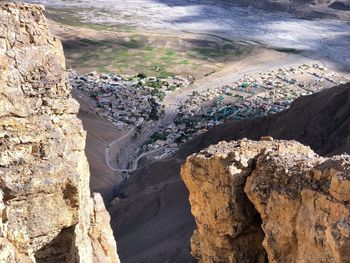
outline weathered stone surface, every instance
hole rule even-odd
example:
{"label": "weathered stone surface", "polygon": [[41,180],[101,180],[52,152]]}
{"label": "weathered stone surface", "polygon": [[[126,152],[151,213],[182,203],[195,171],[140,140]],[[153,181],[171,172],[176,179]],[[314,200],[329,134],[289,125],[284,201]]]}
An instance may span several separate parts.
{"label": "weathered stone surface", "polygon": [[111,227],[109,226],[110,222],[110,217],[107,211],[106,211],[102,197],[100,194],[94,193],[93,198],[94,203],[93,208],[94,210],[92,214],[91,225],[89,232],[89,237],[90,237],[93,250],[94,261],[97,262],[114,263],[119,261],[118,255],[116,253],[117,250],[115,241]]}
{"label": "weathered stone surface", "polygon": [[257,158],[256,167],[253,172],[248,178],[245,188],[248,196],[261,216],[263,222],[262,226],[265,234],[263,245],[271,262],[350,262],[350,256],[350,213],[350,207],[348,203],[350,196],[349,186],[350,156],[337,156],[330,158],[323,158],[318,156],[310,157],[292,148],[289,154],[282,155],[273,150],[262,154]]}
{"label": "weathered stone surface", "polygon": [[[192,239],[192,253],[202,262],[260,262],[256,260],[273,262],[350,262],[350,206],[348,201],[350,197],[349,184],[350,156],[337,156],[330,158],[324,158],[317,155],[309,148],[294,141],[274,141],[270,138],[258,142],[246,140],[220,143],[189,157],[182,169],[182,176],[190,192],[190,201],[197,225],[197,229]],[[237,244],[241,244],[245,232],[254,228],[253,234],[258,242],[245,243],[246,247],[237,249]],[[267,260],[263,256],[261,243],[267,254]],[[261,256],[253,261],[252,254]],[[261,221],[261,229],[256,223]]]}
{"label": "weathered stone surface", "polygon": [[[44,8],[39,6],[1,2],[0,7],[0,214],[0,262],[119,262],[114,242],[102,200],[96,195],[94,200],[90,197],[88,164],[84,153],[85,137],[81,122],[75,117],[79,107],[70,94],[70,88],[65,71],[64,57],[61,43],[49,33],[44,15]],[[94,250],[99,247],[103,249]]]}
{"label": "weathered stone surface", "polygon": [[260,222],[256,211],[244,192],[244,185],[247,177],[252,171],[252,159],[258,154],[260,149],[256,147],[243,147],[246,143],[243,141],[241,146],[233,152],[230,144],[222,142],[215,146],[211,146],[198,154],[193,155],[188,158],[181,171],[182,177],[189,190],[190,194],[191,211],[195,218],[197,229],[194,234],[191,241],[192,254],[202,262],[264,262],[265,253],[261,244],[263,239],[263,233],[260,227]]}

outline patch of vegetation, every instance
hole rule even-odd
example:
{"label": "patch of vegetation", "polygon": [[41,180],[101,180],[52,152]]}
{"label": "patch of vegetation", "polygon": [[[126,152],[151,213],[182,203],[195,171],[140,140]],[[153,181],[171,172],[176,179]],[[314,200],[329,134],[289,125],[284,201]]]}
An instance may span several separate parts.
{"label": "patch of vegetation", "polygon": [[199,95],[199,92],[197,91],[193,91],[191,96],[194,96],[192,97],[197,96]]}
{"label": "patch of vegetation", "polygon": [[204,58],[217,59],[223,58],[229,55],[229,51],[228,50],[218,49],[200,48],[193,48],[192,50],[200,56]]}
{"label": "patch of vegetation", "polygon": [[127,24],[120,24],[116,26],[118,30],[121,30],[122,32],[126,32],[130,33],[136,30],[135,26],[134,26]]}
{"label": "patch of vegetation", "polygon": [[155,75],[160,78],[167,78],[175,75],[173,74],[175,73],[170,72],[166,70],[164,65],[155,64],[157,65],[153,65],[151,69],[156,72],[158,72]]}
{"label": "patch of vegetation", "polygon": [[160,116],[159,115],[158,110],[158,106],[156,102],[152,99],[151,104],[151,111],[149,117],[151,120],[158,121]]}
{"label": "patch of vegetation", "polygon": [[191,118],[187,119],[184,121],[184,122],[186,126],[186,129],[194,129],[197,123],[197,121],[193,119],[189,119]]}
{"label": "patch of vegetation", "polygon": [[152,62],[156,59],[156,55],[155,52],[144,52],[140,53],[143,54],[142,59],[143,62]]}
{"label": "patch of vegetation", "polygon": [[98,31],[108,31],[121,32],[119,31],[126,32],[131,32],[135,31],[135,27],[131,25],[127,24],[121,24],[117,25],[113,24],[103,24],[87,22],[83,20],[80,15],[82,12],[86,13],[90,13],[94,11],[93,9],[84,8],[74,9],[70,8],[66,9],[51,8],[46,10],[47,16],[54,21],[65,24],[71,26],[86,28],[92,29]]}
{"label": "patch of vegetation", "polygon": [[155,88],[157,90],[161,88],[161,83],[159,79],[156,81],[150,81],[146,83],[147,85],[147,86]]}
{"label": "patch of vegetation", "polygon": [[143,50],[148,51],[153,51],[154,49],[154,47],[150,46],[145,46],[144,45]]}
{"label": "patch of vegetation", "polygon": [[96,69],[97,72],[104,73],[110,73],[110,71],[104,66],[97,66]]}
{"label": "patch of vegetation", "polygon": [[276,47],[278,48],[271,48],[274,50],[280,52],[294,54],[298,54],[302,52],[302,50],[300,50],[292,48],[280,48]]}
{"label": "patch of vegetation", "polygon": [[131,39],[127,41],[123,40],[125,41],[119,41],[121,42],[117,43],[123,47],[131,49],[134,49],[143,48],[144,44],[140,41],[135,39]]}
{"label": "patch of vegetation", "polygon": [[162,101],[163,101],[166,95],[165,92],[164,92],[160,90],[155,90],[152,92],[152,96],[156,96],[157,97]]}
{"label": "patch of vegetation", "polygon": [[160,71],[158,75],[158,77],[162,78],[166,78],[174,76],[175,75],[171,72],[169,72],[165,70],[161,71]]}
{"label": "patch of vegetation", "polygon": [[166,140],[168,135],[170,134],[166,132],[156,132],[149,138],[151,139],[149,139],[147,144],[153,143],[157,141],[158,140]]}
{"label": "patch of vegetation", "polygon": [[[97,10],[81,9],[50,9],[48,12],[50,17],[60,23],[78,27],[89,28],[99,31],[128,32],[121,34],[110,34],[108,36],[97,33],[98,37],[95,41],[93,38],[77,38],[64,44],[68,65],[82,71],[112,71],[123,74],[128,74],[132,75],[142,71],[149,76],[153,76],[164,78],[170,77],[175,75],[190,74],[195,70],[195,75],[202,76],[209,71],[211,72],[213,68],[217,68],[219,63],[224,64],[228,59],[231,54],[239,55],[237,45],[228,40],[220,39],[216,42],[198,39],[180,40],[172,36],[155,35],[151,37],[145,34],[138,33],[133,26],[127,25],[98,24],[90,23],[83,21],[82,13],[94,12]],[[188,41],[193,48],[189,48],[188,45],[183,45],[182,41]],[[166,42],[171,42],[171,47],[164,47]],[[164,94],[158,93],[155,95],[162,99]]]}
{"label": "patch of vegetation", "polygon": [[86,23],[81,22],[79,23],[75,23],[77,24],[72,26],[76,26],[83,27],[93,29],[97,31],[115,31],[117,30],[116,26],[104,24]]}
{"label": "patch of vegetation", "polygon": [[164,54],[159,58],[163,61],[167,61],[168,62],[177,58],[178,54],[174,50],[167,48],[166,47]]}
{"label": "patch of vegetation", "polygon": [[157,72],[164,71],[164,66],[159,64],[153,64],[151,68],[153,70]]}
{"label": "patch of vegetation", "polygon": [[175,139],[175,143],[180,144],[186,140],[189,136],[183,133],[181,133],[179,137]]}
{"label": "patch of vegetation", "polygon": [[189,63],[190,62],[186,59],[184,59],[180,61],[180,64],[184,65],[188,65]]}

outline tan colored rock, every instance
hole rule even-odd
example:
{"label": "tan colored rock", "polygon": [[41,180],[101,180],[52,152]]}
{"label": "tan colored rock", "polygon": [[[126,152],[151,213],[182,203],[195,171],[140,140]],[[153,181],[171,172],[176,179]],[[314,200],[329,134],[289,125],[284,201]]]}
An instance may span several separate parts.
{"label": "tan colored rock", "polygon": [[[263,140],[258,142],[244,140],[236,142],[222,142],[188,158],[182,169],[182,176],[189,190],[192,212],[196,220],[197,228],[192,239],[192,253],[202,262],[260,262],[302,262],[350,262],[350,206],[348,202],[350,195],[349,186],[350,156],[337,156],[330,158],[324,158],[317,155],[309,148],[293,141]],[[254,241],[245,242],[245,233],[253,228]],[[237,248],[243,242],[246,246]],[[264,250],[267,254],[267,259],[264,259]]]}
{"label": "tan colored rock", "polygon": [[324,158],[317,156],[310,159],[298,151],[291,150],[289,155],[279,155],[275,150],[257,157],[256,167],[247,180],[245,191],[259,213],[263,221],[262,225],[265,235],[263,245],[267,253],[270,262],[349,262],[350,256],[349,250],[350,242],[348,228],[350,221],[350,207],[347,203],[350,193],[347,189],[349,184],[350,156],[337,156],[330,158]]}
{"label": "tan colored rock", "polygon": [[192,254],[202,262],[264,262],[265,254],[261,244],[263,239],[263,233],[260,227],[260,222],[256,211],[243,191],[246,178],[252,171],[253,158],[259,153],[260,149],[256,147],[252,147],[245,141],[241,141],[239,147],[236,152],[232,152],[232,145],[225,142],[221,142],[217,145],[211,146],[207,149],[197,154],[188,157],[186,162],[182,168],[181,175],[190,193],[191,210],[196,222],[197,227],[191,241]]}
{"label": "tan colored rock", "polygon": [[[0,214],[0,262],[119,262],[116,252],[114,239],[108,222],[109,218],[102,215],[107,213],[102,202],[95,203],[90,196],[88,166],[84,151],[86,134],[76,116],[79,106],[70,94],[70,87],[65,71],[65,64],[61,43],[49,33],[42,6],[1,2],[0,7]],[[99,245],[105,249],[95,251]]]}
{"label": "tan colored rock", "polygon": [[89,234],[93,248],[94,262],[99,262],[112,263],[119,262],[119,258],[115,252],[117,251],[115,240],[113,236],[113,232],[110,226],[110,217],[106,209],[101,195],[96,193],[93,196],[93,201],[94,201],[92,217],[91,222],[91,226],[89,230]]}

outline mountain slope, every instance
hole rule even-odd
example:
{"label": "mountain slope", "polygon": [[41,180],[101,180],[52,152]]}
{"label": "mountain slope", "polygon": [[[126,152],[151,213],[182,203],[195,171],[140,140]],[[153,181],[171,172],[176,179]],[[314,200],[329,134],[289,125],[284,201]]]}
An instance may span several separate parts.
{"label": "mountain slope", "polygon": [[296,140],[306,145],[308,145],[320,155],[332,155],[350,151],[350,83],[342,85],[326,90],[319,93],[297,99],[289,110],[273,115],[268,116],[264,118],[239,122],[229,121],[220,126],[216,127],[193,141],[183,148],[181,155],[197,151],[205,145],[213,144],[221,140],[234,140],[245,137],[252,139],[258,139],[262,136],[269,135],[277,139]]}
{"label": "mountain slope", "polygon": [[[297,99],[289,110],[260,119],[243,121],[229,121],[209,131],[183,146],[181,150],[171,159],[154,162],[135,173],[128,181],[120,194],[120,198],[115,199],[109,208],[112,218],[112,226],[118,233],[118,252],[124,262],[164,262],[167,258],[171,262],[176,262],[175,258],[180,262],[191,261],[189,241],[194,229],[194,223],[190,210],[188,199],[188,192],[179,175],[180,167],[186,157],[190,154],[205,148],[222,140],[236,140],[246,137],[250,139],[258,139],[262,136],[269,135],[279,139],[293,139],[310,146],[317,153],[323,155],[331,155],[344,152],[350,152],[350,83]],[[138,238],[140,242],[131,242]]]}

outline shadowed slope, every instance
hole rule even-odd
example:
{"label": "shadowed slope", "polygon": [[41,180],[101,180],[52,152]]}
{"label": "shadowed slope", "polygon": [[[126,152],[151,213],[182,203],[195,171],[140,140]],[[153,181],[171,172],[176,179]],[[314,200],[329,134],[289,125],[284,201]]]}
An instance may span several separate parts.
{"label": "shadowed slope", "polygon": [[289,110],[263,118],[238,122],[233,121],[229,121],[224,124],[213,129],[199,137],[184,147],[180,154],[181,156],[185,156],[191,152],[195,152],[208,145],[216,143],[221,140],[236,140],[245,137],[252,139],[258,139],[262,136],[270,135],[275,138],[289,140],[293,139],[310,146],[313,150],[322,155],[332,155],[350,151],[350,82],[321,92],[313,95],[302,97],[296,100]]}
{"label": "shadowed slope", "polygon": [[194,229],[194,223],[188,201],[188,193],[179,175],[180,167],[185,157],[221,140],[235,140],[246,137],[250,139],[258,139],[262,136],[269,135],[279,139],[294,139],[306,145],[310,145],[316,152],[322,155],[329,155],[350,151],[350,83],[297,99],[289,110],[284,112],[260,119],[237,122],[230,121],[209,131],[183,146],[176,156],[171,159],[155,162],[138,171],[128,180],[121,193],[121,199],[114,201],[109,209],[111,213],[113,228],[118,231],[118,250],[123,262],[165,262],[168,258],[172,262],[187,262],[193,260],[190,255],[189,241]]}

